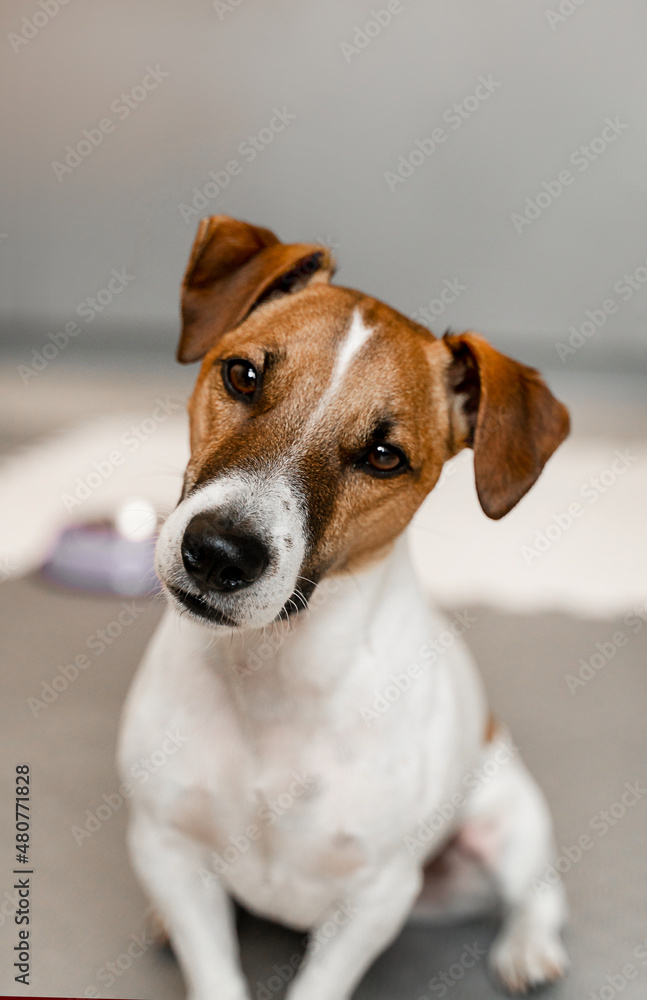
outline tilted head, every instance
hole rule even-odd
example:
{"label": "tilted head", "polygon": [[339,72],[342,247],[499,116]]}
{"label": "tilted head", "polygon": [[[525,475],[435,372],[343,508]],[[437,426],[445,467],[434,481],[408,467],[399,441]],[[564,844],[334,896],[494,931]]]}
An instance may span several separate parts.
{"label": "tilted head", "polygon": [[444,462],[465,447],[473,448],[477,494],[486,515],[496,519],[506,514],[532,486],[548,458],[569,432],[568,414],[535,371],[502,355],[474,332],[440,338],[368,295],[328,284],[334,268],[329,252],[319,245],[282,245],[271,232],[221,215],[202,221],[183,283],[183,330],[178,353],[180,362],[204,359],[190,403],[191,451],[181,501],[164,525],[157,549],[158,573],[177,604],[208,624],[257,628],[273,621],[284,611],[298,611],[314,587],[325,575],[356,570],[385,554],[439,478]]}

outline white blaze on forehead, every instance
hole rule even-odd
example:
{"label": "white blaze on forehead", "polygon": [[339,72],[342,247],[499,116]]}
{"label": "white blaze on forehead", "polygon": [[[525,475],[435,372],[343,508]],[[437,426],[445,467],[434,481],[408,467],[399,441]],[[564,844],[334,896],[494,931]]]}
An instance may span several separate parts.
{"label": "white blaze on forehead", "polygon": [[366,326],[357,307],[353,312],[350,325],[338,351],[330,381],[316,407],[311,413],[307,425],[311,429],[318,421],[338,392],[353,360],[356,358],[374,331],[374,329]]}
{"label": "white blaze on forehead", "polygon": [[373,332],[373,329],[366,326],[357,307],[354,311],[349,329],[341,345],[326,395],[334,395],[338,389],[347,371],[353,360],[359,353]]}
{"label": "white blaze on forehead", "polygon": [[338,351],[330,381],[316,407],[311,413],[307,423],[309,428],[316,424],[331,401],[335,397],[352,362],[358,355],[374,331],[373,329],[366,326],[357,307],[353,312],[350,325]]}

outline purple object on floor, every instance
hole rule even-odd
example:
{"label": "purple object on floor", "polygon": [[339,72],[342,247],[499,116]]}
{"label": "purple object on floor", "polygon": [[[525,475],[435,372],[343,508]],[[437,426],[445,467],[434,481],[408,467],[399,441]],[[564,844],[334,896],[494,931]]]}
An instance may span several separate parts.
{"label": "purple object on floor", "polygon": [[122,596],[139,596],[156,592],[161,588],[154,569],[155,536],[139,541],[130,540],[115,530],[113,526],[107,522],[100,524],[79,525],[63,530],[41,571],[46,580],[68,587],[99,593],[116,594]]}

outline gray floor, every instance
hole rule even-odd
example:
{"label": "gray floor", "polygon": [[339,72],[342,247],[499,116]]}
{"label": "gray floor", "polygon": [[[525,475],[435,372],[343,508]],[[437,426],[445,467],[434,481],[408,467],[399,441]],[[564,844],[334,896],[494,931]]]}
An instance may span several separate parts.
{"label": "gray floor", "polygon": [[[183,983],[172,955],[149,944],[134,962],[125,955],[132,937],[145,934],[147,904],[130,872],[124,846],[126,810],[121,807],[78,847],[71,830],[119,787],[113,760],[119,709],[138,660],[160,614],[160,605],[140,600],[141,613],[101,656],[89,652],[91,664],[35,718],[28,703],[78,652],[88,652],[87,639],[116,618],[120,600],[74,595],[32,579],[2,583],[0,619],[4,665],[1,802],[11,802],[14,764],[28,760],[33,771],[33,986],[14,990],[11,968],[15,929],[10,919],[0,925],[0,991],[8,993],[167,999],[183,996]],[[627,781],[647,788],[646,735],[645,731],[647,626],[635,636],[623,622],[581,622],[561,616],[513,617],[480,610],[468,638],[478,656],[495,711],[505,719],[552,803],[561,848],[567,848],[588,832],[594,845],[565,875],[573,915],[567,939],[574,966],[568,980],[545,994],[556,1000],[587,1000],[606,986],[629,1000],[644,998],[647,980],[647,949],[635,951],[646,943],[647,795],[604,833],[594,817],[617,802]],[[355,994],[359,1000],[416,1000],[444,995],[428,985],[431,977],[454,970],[453,1000],[500,997],[489,981],[482,961],[459,979],[457,966],[466,945],[489,943],[495,924],[480,922],[441,928],[409,927],[377,962]],[[280,997],[278,972],[300,949],[299,937],[241,914],[240,925],[244,963],[255,998]],[[563,675],[576,672],[579,658],[592,656],[595,642],[605,642],[620,627],[630,638],[603,670],[572,696]],[[5,807],[0,818],[1,842],[6,843],[14,820]],[[632,963],[638,974],[619,990],[626,963]],[[5,888],[10,891],[10,866],[5,855],[2,867]],[[110,984],[109,961],[119,971]]]}

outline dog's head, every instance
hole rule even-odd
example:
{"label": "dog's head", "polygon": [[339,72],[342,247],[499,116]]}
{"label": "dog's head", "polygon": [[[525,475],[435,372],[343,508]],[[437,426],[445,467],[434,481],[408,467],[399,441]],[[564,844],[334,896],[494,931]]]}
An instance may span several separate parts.
{"label": "dog's head", "polygon": [[500,354],[475,332],[439,338],[372,297],[328,284],[334,268],[329,252],[319,245],[282,245],[271,232],[221,215],[202,221],[183,283],[183,330],[178,353],[180,362],[204,360],[190,404],[191,450],[181,501],[164,525],[157,551],[158,573],[176,602],[202,621],[225,626],[256,627],[270,623],[284,611],[298,611],[323,575],[358,569],[386,552],[435,484],[446,460],[465,447],[473,448],[477,495],[486,514],[497,519],[507,513],[535,482],[548,458],[569,432],[568,414],[535,371]]}

